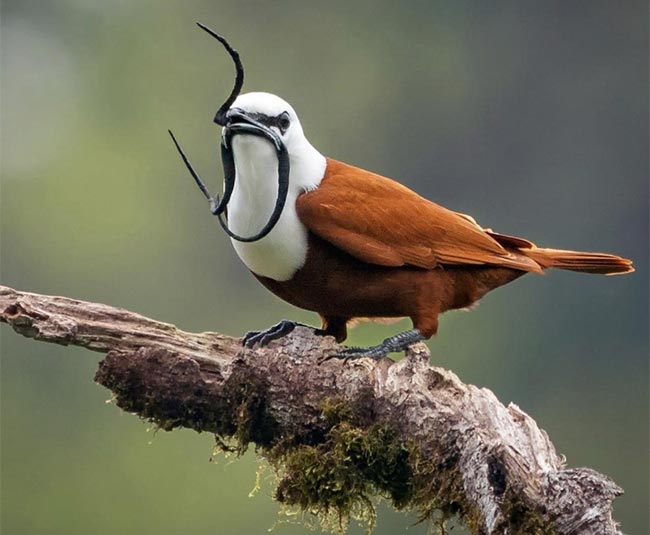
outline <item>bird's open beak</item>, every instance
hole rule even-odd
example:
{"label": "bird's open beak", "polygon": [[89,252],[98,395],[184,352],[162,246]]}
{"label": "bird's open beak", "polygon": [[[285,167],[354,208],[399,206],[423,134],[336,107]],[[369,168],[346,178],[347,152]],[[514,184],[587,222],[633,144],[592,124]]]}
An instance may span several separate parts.
{"label": "bird's open beak", "polygon": [[261,239],[270,233],[277,223],[281,215],[287,198],[290,167],[288,152],[280,136],[270,128],[253,119],[239,108],[230,108],[226,114],[226,123],[222,133],[221,152],[224,171],[224,196],[220,203],[213,209],[213,213],[218,216],[224,213],[233,191],[235,181],[236,171],[232,146],[232,140],[235,135],[244,134],[255,135],[266,139],[275,147],[278,160],[278,195],[274,210],[267,223],[256,235],[249,237],[242,237],[233,233],[226,225],[222,225],[227,234],[233,239],[243,242],[253,242]]}

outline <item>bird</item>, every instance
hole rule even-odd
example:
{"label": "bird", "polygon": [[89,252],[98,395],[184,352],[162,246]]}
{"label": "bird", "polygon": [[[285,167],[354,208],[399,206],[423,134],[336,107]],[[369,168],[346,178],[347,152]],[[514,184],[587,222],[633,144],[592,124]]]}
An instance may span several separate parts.
{"label": "bird", "polygon": [[[631,260],[612,254],[543,248],[526,239],[496,232],[481,226],[470,216],[453,211],[423,197],[397,181],[321,154],[308,140],[295,109],[281,97],[265,92],[240,93],[244,75],[239,55],[222,36],[198,22],[199,26],[222,43],[236,64],[237,76],[234,89],[215,117],[215,122],[223,127],[221,147],[225,174],[224,198],[211,197],[173,135],[169,132],[188,169],[210,201],[211,210],[229,235],[238,257],[259,282],[275,295],[297,307],[318,313],[322,323],[315,333],[333,337],[339,344],[347,339],[348,324],[359,319],[376,320],[410,318],[413,328],[389,337],[371,347],[345,347],[332,356],[348,360],[367,358],[378,360],[437,334],[440,314],[451,310],[473,308],[485,294],[530,273],[541,274],[550,268],[593,274],[616,275],[635,271]],[[268,329],[247,332],[242,341],[246,347],[264,346],[290,333],[302,323],[284,319]]]}

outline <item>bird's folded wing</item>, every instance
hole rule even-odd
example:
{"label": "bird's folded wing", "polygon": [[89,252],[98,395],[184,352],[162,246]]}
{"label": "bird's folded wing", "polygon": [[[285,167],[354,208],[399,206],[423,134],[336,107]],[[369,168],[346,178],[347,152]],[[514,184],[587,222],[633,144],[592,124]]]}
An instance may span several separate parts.
{"label": "bird's folded wing", "polygon": [[541,272],[539,265],[532,260],[505,248],[470,217],[454,212],[427,200],[395,181],[328,158],[326,173],[319,187],[298,197],[296,207],[299,219],[311,232],[365,262],[385,266],[397,266],[408,265],[430,269],[440,265],[496,265],[529,271]]}

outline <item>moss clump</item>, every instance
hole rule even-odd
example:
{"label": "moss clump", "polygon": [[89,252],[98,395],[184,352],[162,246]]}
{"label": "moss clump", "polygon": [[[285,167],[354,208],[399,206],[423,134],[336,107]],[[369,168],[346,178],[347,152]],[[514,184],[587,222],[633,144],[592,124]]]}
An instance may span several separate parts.
{"label": "moss clump", "polygon": [[283,463],[283,476],[276,492],[277,501],[310,510],[328,510],[333,508],[344,515],[349,514],[355,502],[369,503],[371,496],[378,494],[389,498],[396,508],[402,509],[413,496],[413,477],[410,464],[411,451],[407,445],[399,441],[391,429],[381,426],[374,426],[369,429],[361,429],[348,423],[341,423],[331,429],[325,442],[316,446],[299,446],[291,451],[285,452],[275,460]]}
{"label": "moss clump", "polygon": [[507,524],[514,533],[519,533],[529,535],[556,535],[556,531],[548,520],[544,519],[541,512],[533,510],[525,506],[513,496],[509,491],[504,503],[505,509],[508,513],[508,520]]}
{"label": "moss clump", "polygon": [[412,469],[415,447],[399,438],[392,428],[376,423],[366,427],[359,424],[359,412],[359,407],[365,404],[353,405],[337,400],[329,399],[323,402],[322,413],[325,429],[317,443],[281,443],[266,452],[266,457],[282,476],[275,492],[275,498],[282,504],[299,508],[317,515],[329,527],[340,531],[344,530],[351,516],[374,526],[375,510],[372,499],[375,495],[389,499],[395,508],[402,509],[410,503],[414,495],[414,475]]}
{"label": "moss clump", "polygon": [[348,517],[355,508],[372,507],[370,498],[375,495],[386,496],[399,510],[408,504],[413,494],[413,476],[410,463],[411,449],[397,438],[391,429],[378,425],[368,429],[361,429],[347,422],[343,422],[330,429],[324,442],[316,446],[301,445],[289,451],[273,453],[276,467],[281,463],[283,476],[276,490],[276,500],[287,505],[294,505],[317,514],[335,511],[340,518]]}

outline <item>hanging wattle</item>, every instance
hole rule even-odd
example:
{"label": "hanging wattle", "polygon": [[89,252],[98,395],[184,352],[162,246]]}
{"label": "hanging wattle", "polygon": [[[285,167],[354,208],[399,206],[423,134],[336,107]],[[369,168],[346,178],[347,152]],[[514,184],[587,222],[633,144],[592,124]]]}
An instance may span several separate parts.
{"label": "hanging wattle", "polygon": [[[289,155],[286,147],[278,135],[270,129],[247,118],[247,122],[228,124],[225,129],[221,147],[225,186],[224,198],[217,208],[213,213],[217,216],[222,227],[229,237],[241,242],[252,242],[260,240],[269,234],[279,221],[286,202],[289,187],[290,165]],[[232,149],[232,138],[238,134],[244,134],[260,136],[272,142],[276,150],[278,161],[278,191],[274,209],[268,221],[258,233],[249,237],[242,237],[232,232],[222,217],[222,213],[226,208],[234,187],[236,176],[234,157]]]}

